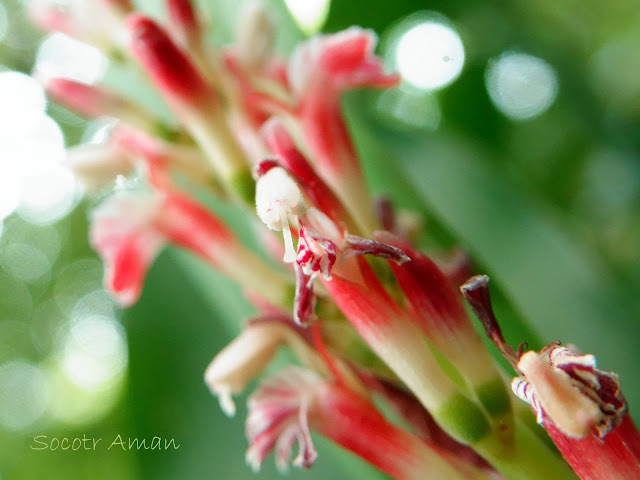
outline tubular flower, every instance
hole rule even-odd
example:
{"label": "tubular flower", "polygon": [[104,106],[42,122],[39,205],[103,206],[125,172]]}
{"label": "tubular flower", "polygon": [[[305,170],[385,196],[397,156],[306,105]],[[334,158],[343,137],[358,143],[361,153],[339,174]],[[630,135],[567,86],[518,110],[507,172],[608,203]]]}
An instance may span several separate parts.
{"label": "tubular flower", "polygon": [[129,154],[111,143],[104,144],[89,144],[77,146],[69,149],[64,164],[70,168],[83,187],[88,191],[97,191],[113,183],[119,175],[128,175],[134,171],[134,162]]}
{"label": "tubular flower", "polygon": [[246,288],[255,292],[271,302],[279,304],[286,295],[287,285],[278,275],[268,269],[256,255],[241,245],[231,230],[220,220],[203,207],[192,200],[186,195],[171,191],[151,193],[121,191],[115,194],[100,205],[92,214],[90,236],[92,244],[107,265],[105,279],[108,290],[112,292],[121,305],[130,306],[138,300],[147,270],[159,252],[168,242],[191,251],[228,275]]}
{"label": "tubular flower", "polygon": [[148,178],[150,183],[160,189],[172,188],[171,173],[176,173],[183,176],[195,185],[211,186],[211,170],[203,160],[200,151],[189,146],[167,143],[132,128],[117,126],[109,131],[106,139],[100,144],[86,144],[73,147],[68,150],[65,164],[73,171],[80,182],[88,191],[95,191],[112,184],[120,176],[128,176],[135,172],[143,172]]}
{"label": "tubular flower", "polygon": [[275,116],[263,125],[262,132],[267,145],[277,156],[277,161],[293,175],[313,206],[326,214],[336,223],[343,224],[353,231],[357,231],[357,224],[346,211],[343,205],[333,192],[320,177],[304,155],[298,148],[282,121]]}
{"label": "tubular flower", "polygon": [[372,53],[377,39],[373,32],[354,27],[337,34],[313,37],[296,49],[289,63],[288,78],[297,101],[297,114],[304,138],[321,176],[335,192],[349,210],[363,226],[364,231],[373,231],[373,221],[369,199],[356,153],[341,112],[340,95],[347,90],[364,87],[387,88],[396,84],[399,76],[385,74],[380,60]]}
{"label": "tubular flower", "polygon": [[161,203],[158,198],[148,195],[138,195],[122,193],[113,196],[92,213],[90,238],[92,244],[99,253],[105,264],[105,281],[107,289],[113,294],[120,305],[128,307],[137,301],[141,293],[146,273],[153,261],[167,241],[156,229],[151,228]]}
{"label": "tubular flower", "polygon": [[212,360],[205,373],[205,381],[213,393],[219,397],[221,408],[229,416],[233,416],[235,412],[235,405],[230,395],[242,392],[250,381],[257,377],[266,367],[281,345],[288,344],[300,357],[314,364],[315,367],[322,366],[322,362],[315,358],[307,339],[293,329],[287,318],[281,315],[273,314],[250,321],[241,334]]}
{"label": "tubular flower", "polygon": [[151,133],[156,126],[156,120],[150,113],[133,101],[124,98],[116,93],[101,87],[86,84],[63,78],[54,78],[47,81],[45,87],[48,94],[55,101],[62,104],[80,114],[90,118],[105,116],[116,118],[131,125]]}
{"label": "tubular flower", "polygon": [[256,471],[272,449],[276,451],[276,463],[281,470],[286,470],[294,445],[298,444],[298,454],[293,463],[301,468],[308,468],[316,461],[317,455],[309,431],[313,429],[376,466],[384,472],[398,479],[488,479],[481,471],[472,465],[457,459],[433,444],[427,443],[389,423],[367,399],[340,385],[324,379],[313,372],[295,367],[288,367],[265,380],[249,399],[249,413],[245,429],[250,443],[246,458],[249,463]]}
{"label": "tubular flower", "polygon": [[315,386],[321,381],[321,377],[311,371],[291,367],[281,375],[274,376],[263,382],[260,388],[253,393],[248,402],[249,412],[246,423],[246,432],[250,445],[246,455],[247,462],[256,472],[272,449],[276,449],[276,459],[279,469],[286,470],[293,448],[297,442],[299,452],[294,462],[297,467],[310,468],[317,458],[317,452],[312,441],[308,421],[309,409],[313,400]]}
{"label": "tubular flower", "polygon": [[462,392],[443,371],[418,325],[398,306],[375,277],[372,270],[363,261],[358,262],[363,269],[364,283],[345,278],[336,273],[330,281],[322,281],[338,306],[354,327],[372,349],[411,390],[417,397],[424,407],[431,412],[436,420],[451,436],[464,443],[474,443],[490,433],[490,426],[477,404]]}
{"label": "tubular flower", "polygon": [[529,404],[539,423],[545,428],[556,445],[582,480],[604,480],[640,478],[640,435],[628,415],[628,406],[620,388],[618,377],[615,373],[598,370],[594,355],[584,355],[576,351],[575,347],[565,347],[556,342],[546,346],[539,352],[530,351],[524,352],[521,345],[518,353],[505,342],[491,307],[488,291],[488,276],[475,276],[460,288],[484,326],[487,334],[520,375],[512,380],[512,388],[516,396]]}
{"label": "tubular flower", "polygon": [[[349,259],[354,256],[368,254],[392,260],[401,263],[408,260],[407,256],[398,248],[373,240],[349,234],[326,215],[315,207],[308,207],[298,183],[277,161],[269,160],[259,164],[254,171],[254,175],[257,179],[256,188],[256,208],[258,216],[271,230],[282,230],[285,242],[284,262],[296,264],[296,298],[294,302],[294,318],[298,324],[307,324],[313,319],[313,282],[320,273],[327,281],[332,278],[331,271],[342,259],[346,260],[340,268],[357,269]],[[294,248],[291,227],[296,231],[298,238],[298,247]],[[314,197],[321,188],[309,189]]]}
{"label": "tubular flower", "polygon": [[217,219],[203,208],[180,194],[172,193],[159,194],[123,191],[117,193],[101,204],[92,214],[90,235],[92,244],[100,254],[106,265],[106,281],[108,289],[114,294],[121,305],[130,306],[138,300],[148,268],[162,248],[170,241],[189,249],[208,259],[213,259],[215,249],[237,241],[229,230]]}
{"label": "tubular flower", "polygon": [[394,262],[389,263],[407,299],[409,312],[436,348],[453,363],[494,421],[498,423],[500,431],[507,437],[513,433],[511,410],[508,394],[496,365],[489,354],[465,310],[459,293],[452,288],[447,277],[429,258],[413,249],[409,244],[386,232],[380,232],[375,236],[379,240],[401,248],[409,257],[411,261],[399,265]]}
{"label": "tubular flower", "polygon": [[165,31],[150,19],[138,14],[132,14],[127,19],[127,26],[131,37],[130,50],[133,55],[143,66],[156,87],[160,90],[174,112],[182,121],[185,127],[198,143],[225,185],[229,188],[231,194],[243,201],[253,197],[253,184],[245,156],[230,130],[221,107],[221,100],[212,86],[198,69],[190,57],[177,46]]}
{"label": "tubular flower", "polygon": [[[296,261],[297,281],[297,291],[296,300],[300,297],[307,298],[313,296],[313,283],[320,274],[326,283],[333,279],[332,271],[336,268],[344,274],[359,276],[359,268],[354,256],[369,254],[401,263],[407,261],[407,257],[401,250],[383,243],[349,234],[343,231],[325,215],[313,207],[307,210],[304,221],[300,222],[299,237]],[[299,324],[307,324],[311,318],[294,309],[294,317]]]}

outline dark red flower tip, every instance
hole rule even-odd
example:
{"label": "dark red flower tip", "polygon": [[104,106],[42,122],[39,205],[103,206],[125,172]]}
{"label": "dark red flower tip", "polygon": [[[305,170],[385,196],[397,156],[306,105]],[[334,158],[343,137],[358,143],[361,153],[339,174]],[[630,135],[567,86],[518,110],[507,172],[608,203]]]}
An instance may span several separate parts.
{"label": "dark red flower tip", "polygon": [[256,165],[252,171],[252,175],[255,181],[256,181],[264,175],[273,168],[278,167],[282,167],[279,161],[275,159],[265,159]]}
{"label": "dark red flower tip", "polygon": [[131,37],[130,44],[131,53],[142,65],[153,82],[170,102],[181,104],[187,103],[198,109],[203,108],[202,101],[211,101],[216,99],[215,92],[205,80],[189,57],[177,46],[169,36],[159,25],[149,18],[139,14],[131,14],[126,21],[126,25]]}

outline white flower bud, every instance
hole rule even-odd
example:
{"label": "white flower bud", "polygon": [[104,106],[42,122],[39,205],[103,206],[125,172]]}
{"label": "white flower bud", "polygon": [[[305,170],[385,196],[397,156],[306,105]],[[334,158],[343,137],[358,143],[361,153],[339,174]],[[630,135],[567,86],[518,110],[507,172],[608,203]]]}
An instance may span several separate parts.
{"label": "white flower bud", "polygon": [[256,208],[258,216],[271,230],[283,231],[285,246],[284,261],[290,263],[296,260],[296,254],[290,229],[290,225],[298,227],[298,219],[307,209],[300,189],[296,183],[282,167],[273,167],[258,179],[256,186]]}
{"label": "white flower bud", "polygon": [[205,371],[205,381],[212,392],[219,397],[221,407],[225,414],[232,417],[235,413],[235,405],[231,395],[242,392],[248,383],[261,373],[274,355],[283,338],[282,331],[283,327],[279,325],[254,325],[246,329],[231,343],[216,356]]}

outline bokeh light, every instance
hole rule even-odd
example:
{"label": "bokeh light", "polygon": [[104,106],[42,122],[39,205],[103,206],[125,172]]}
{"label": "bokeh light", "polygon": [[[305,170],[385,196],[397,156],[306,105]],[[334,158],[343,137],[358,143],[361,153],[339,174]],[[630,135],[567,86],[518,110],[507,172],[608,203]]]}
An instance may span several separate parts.
{"label": "bokeh light", "polygon": [[640,56],[638,52],[640,48],[640,36],[636,27],[630,32],[624,32],[607,42],[593,54],[589,65],[589,77],[593,92],[603,101],[606,106],[615,111],[634,116],[640,109],[638,102],[640,94],[640,79],[637,73],[640,68]]}
{"label": "bokeh light", "polygon": [[6,221],[6,234],[0,240],[0,249],[13,244],[28,244],[32,245],[46,255],[49,264],[56,262],[62,248],[61,229],[59,226],[50,225],[44,226],[31,224],[16,216]]}
{"label": "bokeh light", "polygon": [[24,282],[7,273],[0,271],[0,310],[3,315],[3,319],[8,319],[23,320],[30,317],[33,306],[33,296]]}
{"label": "bokeh light", "polygon": [[[51,400],[50,413],[55,420],[71,424],[88,424],[100,420],[114,407],[119,399],[128,364],[128,356],[126,335],[123,328],[115,318],[109,315],[109,310],[114,307],[104,300],[104,294],[94,291],[82,298],[73,310],[70,322],[63,324],[59,332],[54,363],[50,366],[51,388]],[[96,311],[91,310],[94,305],[98,307]]]}
{"label": "bokeh light", "polygon": [[70,315],[76,306],[79,300],[89,293],[102,288],[102,278],[103,266],[96,258],[83,258],[76,260],[65,266],[57,273],[53,289],[54,298],[61,312],[66,315]]}
{"label": "bokeh light", "polygon": [[464,47],[458,33],[451,27],[441,22],[431,20],[420,23],[408,22],[414,24],[402,33],[395,47],[395,64],[399,73],[406,82],[420,89],[431,90],[441,89],[453,82],[460,74],[464,65],[465,57]]}
{"label": "bokeh light", "polygon": [[65,144],[62,132],[57,123],[44,113],[46,106],[46,99],[41,85],[32,78],[22,73],[9,71],[0,73],[0,102],[3,106],[0,116],[0,142],[3,146],[3,155],[0,159],[0,221],[18,209],[23,217],[35,223],[44,224],[57,220],[67,214],[73,207],[77,199],[77,191],[75,181],[70,171],[61,165],[65,155]]}
{"label": "bokeh light", "polygon": [[47,224],[55,221],[67,215],[75,205],[78,199],[78,192],[76,182],[72,172],[68,169],[60,165],[53,165],[46,168],[41,169],[26,177],[24,195],[19,211],[22,217],[36,224]]}
{"label": "bokeh light", "polygon": [[293,18],[303,32],[309,35],[318,32],[326,20],[329,12],[330,0],[285,0],[285,3]]}
{"label": "bokeh light", "polygon": [[49,400],[46,374],[38,367],[23,360],[14,360],[0,366],[0,423],[4,428],[15,431],[23,430],[29,427],[44,414]]}
{"label": "bokeh light", "polygon": [[440,106],[436,97],[433,93],[413,88],[405,88],[401,87],[384,91],[379,96],[376,105],[377,110],[385,121],[392,119],[392,126],[397,129],[415,130],[422,129],[431,131],[435,131],[440,124],[442,114]]}
{"label": "bokeh light", "polygon": [[78,322],[92,315],[98,315],[110,318],[115,318],[116,314],[116,307],[113,299],[105,289],[99,288],[83,296],[75,305],[71,313],[71,322]]}
{"label": "bokeh light", "polygon": [[51,263],[45,254],[38,248],[28,243],[12,243],[2,248],[2,258],[1,263],[4,268],[15,277],[26,282],[32,282],[39,279],[50,271],[51,267]]}
{"label": "bokeh light", "polygon": [[126,341],[124,331],[115,318],[95,314],[73,321],[65,339],[62,358],[60,363],[65,374],[75,385],[83,390],[90,392],[104,389],[112,385],[114,381],[121,377],[126,366],[127,358]]}
{"label": "bokeh light", "polygon": [[16,182],[15,179],[18,175],[18,167],[10,163],[0,159],[0,220],[4,219],[12,213],[18,206],[22,197],[22,185],[20,182]]}
{"label": "bokeh light", "polygon": [[6,135],[10,138],[14,132],[26,132],[37,120],[39,115],[44,113],[46,106],[46,100],[43,88],[36,80],[25,74],[13,71],[0,72],[0,104],[2,108],[0,112],[0,139]]}
{"label": "bokeh light", "polygon": [[489,63],[485,76],[486,86],[490,97],[496,108],[506,116],[515,120],[526,120],[537,116],[545,112],[554,102],[558,93],[558,82],[557,75],[552,66],[542,59],[528,54],[512,52],[506,52],[495,60]]}

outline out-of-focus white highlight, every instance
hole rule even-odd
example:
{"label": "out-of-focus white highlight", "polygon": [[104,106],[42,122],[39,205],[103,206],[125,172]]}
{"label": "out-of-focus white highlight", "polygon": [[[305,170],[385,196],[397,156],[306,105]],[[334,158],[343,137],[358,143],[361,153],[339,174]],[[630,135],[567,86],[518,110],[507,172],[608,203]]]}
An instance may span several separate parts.
{"label": "out-of-focus white highlight", "polygon": [[402,129],[423,129],[433,131],[437,130],[441,120],[442,114],[436,96],[430,92],[413,88],[400,88],[386,90],[379,95],[376,105],[378,112],[385,116],[382,118],[393,119],[393,126]]}
{"label": "out-of-focus white highlight", "polygon": [[488,66],[485,78],[487,90],[492,101],[498,110],[508,117],[517,120],[523,120],[535,117],[546,111],[554,102],[558,92],[558,80],[555,70],[546,61],[534,56],[520,53],[506,52]]}
{"label": "out-of-focus white highlight", "polygon": [[22,197],[22,191],[23,191],[21,182],[16,182],[15,179],[19,174],[16,166],[8,164],[7,160],[0,159],[0,221],[10,215],[18,206]]}
{"label": "out-of-focus white highlight", "polygon": [[50,368],[50,403],[48,413],[54,420],[74,425],[87,425],[98,421],[108,414],[116,404],[121,394],[128,361],[125,331],[114,316],[114,303],[100,286],[99,272],[93,268],[93,260],[77,260],[70,269],[60,275],[61,283],[68,288],[70,296],[58,291],[55,302],[69,320],[59,326],[56,338],[56,354]]}
{"label": "out-of-focus white highlight", "polygon": [[73,322],[66,337],[61,362],[62,372],[79,388],[88,392],[98,391],[109,387],[123,375],[127,362],[127,353],[125,335],[123,329],[117,321],[110,317],[99,315],[92,315],[77,320]]}
{"label": "out-of-focus white highlight", "polygon": [[285,0],[285,3],[292,16],[301,29],[309,35],[318,32],[326,20],[329,10],[330,0]]}
{"label": "out-of-focus white highlight", "polygon": [[8,430],[17,431],[26,429],[40,418],[45,411],[49,400],[47,378],[44,372],[38,367],[21,360],[14,360],[0,366],[0,425]]}
{"label": "out-of-focus white highlight", "polygon": [[0,159],[0,221],[18,209],[21,215],[29,221],[40,224],[45,224],[56,220],[67,214],[74,205],[77,198],[75,181],[71,172],[61,165],[65,155],[65,148],[63,134],[58,124],[45,114],[46,101],[43,89],[34,79],[21,73],[8,71],[0,74],[0,143],[2,147],[2,155]]}
{"label": "out-of-focus white highlight", "polygon": [[22,203],[18,211],[22,217],[33,223],[40,224],[47,224],[55,221],[65,216],[74,207],[77,200],[77,186],[72,172],[61,166],[57,165],[35,172],[26,179],[26,187]]}
{"label": "out-of-focus white highlight", "polygon": [[395,63],[398,71],[405,81],[418,88],[428,90],[434,90],[442,88],[448,85],[458,77],[464,65],[465,55],[463,44],[457,32],[449,26],[433,21],[427,21],[414,26],[400,36],[395,49]]}
{"label": "out-of-focus white highlight", "polygon": [[114,300],[105,289],[99,288],[83,296],[75,305],[71,313],[71,319],[73,322],[77,322],[92,315],[98,315],[110,318],[114,318],[116,314],[116,310]]}
{"label": "out-of-focus white highlight", "polygon": [[44,82],[51,78],[60,77],[69,79],[88,84],[94,84],[103,78],[108,66],[108,59],[99,49],[61,33],[52,33],[42,42],[37,53],[33,71],[34,76]]}
{"label": "out-of-focus white highlight", "polygon": [[[46,106],[46,99],[43,89],[39,83],[28,75],[13,71],[0,72],[0,132],[4,132],[7,136],[11,136],[11,132],[18,130],[25,130],[31,127],[36,117],[44,113]],[[0,139],[3,135],[0,133]]]}

